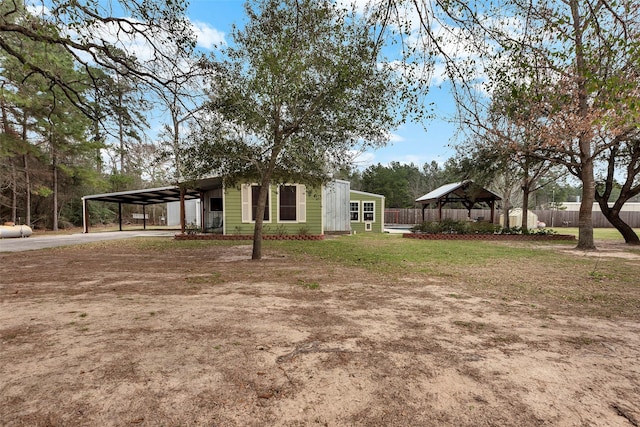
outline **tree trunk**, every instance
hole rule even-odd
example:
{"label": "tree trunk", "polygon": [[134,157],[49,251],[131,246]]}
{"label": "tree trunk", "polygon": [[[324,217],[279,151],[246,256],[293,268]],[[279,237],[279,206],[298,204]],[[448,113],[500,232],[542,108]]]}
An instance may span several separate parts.
{"label": "tree trunk", "polygon": [[23,163],[25,178],[25,224],[31,227],[31,197],[30,176],[28,162],[28,155],[24,153],[23,158]]}
{"label": "tree trunk", "polygon": [[11,189],[12,193],[11,212],[11,221],[15,224],[17,224],[17,194],[18,190],[17,185],[17,179],[15,167],[15,163],[13,159],[10,160],[11,166]]}
{"label": "tree trunk", "polygon": [[503,199],[503,223],[502,225],[504,229],[510,229],[510,220],[509,216],[510,206],[510,199],[508,195],[507,196],[508,192],[504,192],[505,196]]}
{"label": "tree trunk", "polygon": [[58,231],[58,182],[57,165],[55,153],[52,157],[53,189],[53,207],[52,211],[53,215],[52,222],[52,231]]}
{"label": "tree trunk", "polygon": [[[595,249],[593,234],[592,212],[595,199],[595,180],[593,159],[591,149],[591,138],[582,131],[578,136],[578,144],[580,164],[580,178],[582,182],[582,196],[578,222],[579,234],[577,248],[585,250]],[[587,68],[583,42],[584,32],[582,17],[580,13],[578,0],[570,0],[569,4],[573,22],[575,50],[575,62],[578,79],[577,83],[578,113],[583,120],[588,121],[588,114],[589,110],[587,88],[587,81],[590,70]]]}
{"label": "tree trunk", "polygon": [[[529,234],[529,229],[530,225],[528,223],[529,199],[530,191],[530,187],[529,178],[525,176],[525,183],[522,188],[523,192],[522,211],[523,211],[522,215],[522,234],[527,235]],[[531,225],[536,227],[537,225]]]}
{"label": "tree trunk", "polygon": [[524,161],[523,174],[523,183],[521,188],[523,192],[522,211],[522,223],[521,221],[522,234],[527,235],[529,234],[528,213],[529,200],[529,196],[531,188],[532,181],[529,175],[529,157],[525,157]]}
{"label": "tree trunk", "polygon": [[595,179],[594,175],[593,162],[590,158],[588,159],[583,158],[580,177],[582,182],[582,197],[579,211],[578,224],[579,232],[577,249],[588,250],[595,249],[593,234],[593,228],[592,215],[593,205],[595,201]]}
{"label": "tree trunk", "polygon": [[[31,197],[30,174],[28,160],[29,151],[23,154],[23,163],[25,179],[25,223],[27,226],[31,226]],[[22,140],[26,142],[27,141],[28,127],[28,122],[27,115],[23,113],[22,124]]]}
{"label": "tree trunk", "polygon": [[266,206],[266,200],[267,202],[270,187],[272,171],[267,171],[262,178],[256,209],[256,215],[254,229],[252,259],[257,260],[261,259],[262,255],[263,225]]}
{"label": "tree trunk", "polygon": [[640,186],[633,187],[638,171],[637,165],[640,151],[634,151],[627,168],[626,179],[622,186],[617,199],[612,207],[609,207],[608,202],[610,200],[615,180],[614,178],[617,155],[619,151],[619,146],[613,146],[610,151],[608,159],[608,169],[606,179],[602,186],[598,188],[594,195],[599,205],[601,211],[607,219],[621,234],[627,244],[640,245],[640,239],[633,229],[620,218],[620,211],[625,203],[640,192]]}
{"label": "tree trunk", "polygon": [[620,210],[615,208],[609,208],[606,202],[599,200],[599,204],[602,212],[607,219],[621,234],[625,240],[625,243],[633,245],[640,245],[640,239],[633,229],[625,222],[619,217]]}
{"label": "tree trunk", "polygon": [[261,185],[258,198],[258,202],[256,208],[256,215],[254,228],[252,260],[259,260],[262,256],[262,243],[264,216],[270,186],[277,159],[282,149],[284,143],[282,134],[279,127],[280,121],[279,108],[276,107],[274,112],[275,120],[273,146],[270,156],[269,162],[266,168],[262,170]]}

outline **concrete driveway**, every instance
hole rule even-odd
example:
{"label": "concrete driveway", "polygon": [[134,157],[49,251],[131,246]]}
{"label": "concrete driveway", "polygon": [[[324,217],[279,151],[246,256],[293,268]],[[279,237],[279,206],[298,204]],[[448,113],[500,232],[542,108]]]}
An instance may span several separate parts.
{"label": "concrete driveway", "polygon": [[38,236],[37,234],[27,238],[12,238],[0,239],[0,252],[17,252],[86,243],[98,241],[122,239],[134,237],[172,237],[179,231],[171,230],[153,230],[139,231],[128,231],[98,232],[85,234],[81,233],[66,235],[48,235]]}

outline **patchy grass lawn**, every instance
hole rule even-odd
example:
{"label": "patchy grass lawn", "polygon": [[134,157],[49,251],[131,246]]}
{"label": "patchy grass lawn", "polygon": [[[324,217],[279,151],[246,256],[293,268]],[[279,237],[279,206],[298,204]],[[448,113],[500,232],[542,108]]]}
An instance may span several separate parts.
{"label": "patchy grass lawn", "polygon": [[[419,278],[426,274],[434,278],[447,279],[464,287],[465,291],[477,296],[497,298],[507,301],[522,301],[534,306],[544,306],[548,309],[575,314],[585,314],[604,317],[628,316],[640,319],[640,256],[618,257],[619,253],[605,250],[588,255],[577,255],[571,251],[572,245],[534,242],[520,243],[509,243],[474,241],[437,241],[402,239],[397,235],[357,235],[331,239],[319,245],[308,242],[270,242],[271,246],[299,257],[310,256],[346,266],[362,267],[372,272],[399,278]],[[633,254],[634,250],[624,247],[624,251]]]}
{"label": "patchy grass lawn", "polygon": [[640,416],[637,396],[640,392],[640,254],[612,241],[595,252],[576,252],[572,246],[531,242],[514,244],[474,241],[415,241],[389,235],[357,235],[317,241],[265,241],[265,259],[251,262],[249,242],[183,241],[162,238],[122,240],[12,254],[0,254],[5,270],[0,279],[0,424],[12,426],[155,425],[293,426],[310,425],[401,426],[579,425],[622,426],[637,424]]}

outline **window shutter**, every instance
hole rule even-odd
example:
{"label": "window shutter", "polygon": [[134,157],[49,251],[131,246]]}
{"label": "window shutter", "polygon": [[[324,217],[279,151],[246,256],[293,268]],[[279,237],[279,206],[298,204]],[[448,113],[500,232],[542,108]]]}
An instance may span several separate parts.
{"label": "window shutter", "polygon": [[247,223],[251,222],[251,185],[245,184],[241,184],[241,219],[243,223]]}
{"label": "window shutter", "polygon": [[297,193],[298,197],[297,204],[297,222],[306,223],[306,189],[305,185],[299,184],[297,187]]}

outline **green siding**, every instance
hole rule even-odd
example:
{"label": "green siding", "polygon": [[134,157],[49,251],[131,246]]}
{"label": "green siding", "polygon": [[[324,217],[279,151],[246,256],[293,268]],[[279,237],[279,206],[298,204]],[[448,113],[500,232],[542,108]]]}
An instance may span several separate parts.
{"label": "green siding", "polygon": [[[356,233],[375,232],[384,232],[384,204],[385,198],[381,195],[364,193],[351,190],[350,193],[350,201],[359,203],[360,211],[360,216],[359,221],[351,221],[351,230]],[[366,223],[363,219],[363,202],[374,202],[374,220],[372,223],[370,232],[366,230]]]}
{"label": "green siding", "polygon": [[[321,189],[306,186],[306,221],[293,223],[291,222],[277,222],[278,214],[277,185],[271,185],[270,214],[270,222],[264,222],[263,234],[299,234],[303,231],[309,234],[317,235],[323,234],[322,227],[322,204]],[[236,187],[229,187],[224,189],[224,234],[253,234],[254,230],[254,223],[242,223],[242,205],[241,186]]]}

